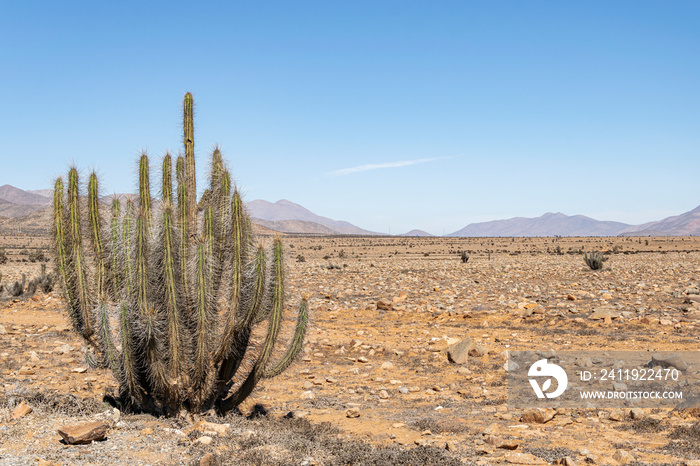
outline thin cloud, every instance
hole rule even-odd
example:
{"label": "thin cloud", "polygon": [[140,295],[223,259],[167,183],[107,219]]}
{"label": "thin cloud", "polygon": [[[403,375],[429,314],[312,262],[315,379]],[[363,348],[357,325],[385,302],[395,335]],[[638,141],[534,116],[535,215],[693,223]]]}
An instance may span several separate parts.
{"label": "thin cloud", "polygon": [[428,158],[412,160],[392,162],[388,162],[376,164],[369,164],[336,170],[329,172],[330,175],[337,176],[342,176],[365,171],[378,170],[376,169],[394,168],[403,167],[417,164],[430,162],[440,160],[448,159],[454,157],[439,157],[435,158]]}

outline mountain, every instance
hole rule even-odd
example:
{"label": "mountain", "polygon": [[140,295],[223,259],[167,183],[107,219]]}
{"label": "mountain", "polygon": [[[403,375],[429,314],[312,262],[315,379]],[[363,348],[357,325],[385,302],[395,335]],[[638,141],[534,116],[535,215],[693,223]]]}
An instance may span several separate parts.
{"label": "mountain", "polygon": [[[317,224],[327,227],[331,231],[325,234],[377,235],[377,233],[362,229],[345,221],[338,221],[317,215],[302,206],[284,199],[273,203],[263,200],[258,199],[246,203],[248,209],[251,217],[265,221],[274,221],[272,222],[295,220]],[[295,233],[315,233],[319,232],[318,227],[307,224],[309,230],[301,231],[293,231]],[[300,230],[303,225],[298,223],[293,225],[296,230]],[[280,230],[287,232],[292,232],[292,231]]]}
{"label": "mountain", "polygon": [[4,201],[19,205],[40,205],[44,206],[48,205],[52,202],[52,198],[49,196],[45,196],[35,193],[17,188],[7,184],[0,187],[0,200],[4,200]]}
{"label": "mountain", "polygon": [[422,230],[416,229],[414,229],[406,233],[399,235],[400,236],[413,237],[417,236],[426,237],[430,237],[435,236],[431,234]]}
{"label": "mountain", "polygon": [[254,224],[260,225],[274,231],[295,234],[335,235],[337,232],[321,224],[317,223],[300,220],[279,220],[275,221],[269,220],[265,220],[253,217],[252,220]]}
{"label": "mountain", "polygon": [[41,205],[37,205],[17,204],[13,203],[0,199],[0,217],[8,217],[12,218],[23,217],[41,209],[45,207]]}
{"label": "mountain", "polygon": [[700,205],[694,209],[681,215],[668,217],[662,220],[629,227],[621,232],[621,235],[628,236],[679,236],[700,235]]}
{"label": "mountain", "polygon": [[469,237],[554,236],[615,236],[631,226],[630,225],[618,222],[600,221],[581,215],[568,216],[561,213],[548,213],[536,218],[517,217],[505,220],[500,220],[471,224],[447,236]]}

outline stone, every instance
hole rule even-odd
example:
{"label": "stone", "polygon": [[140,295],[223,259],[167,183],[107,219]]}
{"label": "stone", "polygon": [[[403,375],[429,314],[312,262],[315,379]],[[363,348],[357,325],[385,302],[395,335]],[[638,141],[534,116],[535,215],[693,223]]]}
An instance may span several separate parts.
{"label": "stone", "polygon": [[576,466],[576,462],[574,460],[571,456],[566,456],[566,457],[556,460],[553,464],[557,465],[566,466]]}
{"label": "stone", "polygon": [[393,310],[393,303],[390,301],[384,298],[380,299],[376,302],[377,309],[382,310],[389,310],[387,311]]}
{"label": "stone", "polygon": [[447,353],[448,361],[458,364],[463,364],[467,362],[468,353],[472,346],[472,342],[470,338],[466,337],[459,342],[447,348]]}
{"label": "stone", "polygon": [[302,393],[301,398],[304,399],[310,400],[315,399],[315,394],[311,391],[306,391]]}
{"label": "stone", "polygon": [[195,440],[195,444],[196,443],[204,445],[209,445],[213,442],[213,438],[210,436],[201,436]]}
{"label": "stone", "polygon": [[221,424],[204,421],[202,421],[198,429],[205,435],[214,436],[219,436],[226,435],[231,427],[225,424]]}
{"label": "stone", "polygon": [[652,354],[652,359],[649,365],[652,367],[655,366],[660,366],[664,368],[672,367],[677,369],[680,371],[686,371],[688,368],[687,364],[678,354],[664,355],[657,353]]}
{"label": "stone", "polygon": [[109,424],[105,422],[96,421],[82,423],[63,426],[58,431],[64,442],[71,445],[84,444],[89,444],[95,441],[100,441],[105,439]]}
{"label": "stone", "polygon": [[378,393],[379,398],[384,399],[388,399],[389,397],[389,395],[387,391],[385,390],[380,390],[379,395]]}
{"label": "stone", "polygon": [[218,463],[213,453],[210,452],[206,454],[200,459],[199,465],[202,466],[216,466]]}
{"label": "stone", "polygon": [[392,363],[388,361],[382,363],[381,368],[382,369],[386,370],[391,369],[394,367],[393,363]]}
{"label": "stone", "polygon": [[525,453],[515,452],[509,452],[504,455],[503,459],[510,464],[538,465],[547,465],[548,463],[543,459],[531,454]]}
{"label": "stone", "polygon": [[609,421],[610,420],[617,421],[621,421],[623,417],[623,413],[622,413],[621,409],[615,408],[617,409],[612,409],[608,416]]}
{"label": "stone", "polygon": [[646,415],[644,409],[640,408],[632,408],[630,411],[630,415],[632,419],[637,420],[643,419]]}
{"label": "stone", "polygon": [[504,363],[503,368],[506,372],[516,371],[520,368],[518,364],[514,361],[510,360]]}
{"label": "stone", "polygon": [[347,418],[356,418],[360,417],[360,410],[357,408],[349,408],[345,413]]}
{"label": "stone", "polygon": [[487,353],[488,350],[482,345],[478,343],[476,343],[468,352],[469,356],[476,357],[480,357]]}
{"label": "stone", "polygon": [[626,464],[637,461],[632,454],[626,450],[618,449],[613,455],[613,459],[620,464]]}
{"label": "stone", "polygon": [[32,407],[28,405],[25,401],[21,401],[21,403],[15,407],[15,408],[12,412],[11,417],[13,420],[18,419],[25,416],[29,414],[33,411]]}
{"label": "stone", "polygon": [[620,317],[620,312],[611,307],[601,307],[594,309],[592,313],[587,317],[591,320],[604,320],[607,318],[612,319],[616,319]]}
{"label": "stone", "polygon": [[521,422],[529,424],[542,424],[552,420],[556,413],[556,410],[552,409],[536,408],[528,408],[523,411],[521,418]]}

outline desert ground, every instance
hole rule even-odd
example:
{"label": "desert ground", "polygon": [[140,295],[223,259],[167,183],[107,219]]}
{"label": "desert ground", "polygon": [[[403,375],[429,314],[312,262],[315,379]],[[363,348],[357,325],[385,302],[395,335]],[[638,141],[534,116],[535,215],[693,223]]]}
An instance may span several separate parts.
{"label": "desert ground", "polygon": [[[698,351],[700,342],[700,274],[700,237],[530,238],[320,237],[285,235],[287,297],[290,313],[302,294],[310,296],[311,322],[302,356],[281,376],[263,381],[241,408],[242,415],[165,418],[119,412],[102,400],[118,387],[109,371],[88,368],[81,339],[72,332],[59,291],[0,300],[0,464],[25,465],[111,464],[115,465],[226,464],[480,464],[700,464],[700,409],[645,408],[631,413],[629,409],[558,409],[541,419],[523,415],[526,410],[509,406],[505,366],[508,350],[583,350]],[[49,245],[48,237],[0,236],[9,260],[0,266],[3,284],[40,275],[40,263],[28,261],[29,254]],[[86,445],[63,444],[58,431],[63,426],[95,420],[110,424],[106,439]],[[447,346],[469,337],[476,348],[462,365],[448,361]],[[581,251],[605,251],[604,269],[593,271],[583,261]],[[591,319],[595,309],[610,310],[607,318]],[[466,263],[460,259],[463,251],[470,257]],[[17,407],[24,403],[32,412]]]}

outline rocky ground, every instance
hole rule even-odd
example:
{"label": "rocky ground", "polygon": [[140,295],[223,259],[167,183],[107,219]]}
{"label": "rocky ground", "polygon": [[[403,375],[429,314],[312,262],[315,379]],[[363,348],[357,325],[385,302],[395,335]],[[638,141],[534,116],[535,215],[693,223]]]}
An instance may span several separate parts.
{"label": "rocky ground", "polygon": [[[700,464],[700,409],[647,408],[640,410],[571,408],[539,413],[508,404],[505,364],[508,350],[587,350],[695,351],[700,348],[700,304],[694,301],[700,290],[700,241],[694,238],[512,238],[492,239],[301,237],[286,237],[288,298],[292,306],[303,292],[311,297],[311,326],[302,358],[283,375],[263,382],[241,408],[245,416],[261,404],[268,413],[251,420],[241,416],[166,419],[122,413],[101,401],[117,387],[109,373],[86,366],[81,340],[71,332],[62,301],[56,292],[0,301],[0,464],[609,464]],[[58,429],[91,421],[106,423],[106,439],[86,445],[63,444]],[[38,263],[9,262],[0,266],[3,283],[39,273]],[[603,270],[590,271],[580,256],[581,249],[610,251]],[[471,353],[461,365],[448,361],[447,347],[466,338],[471,339]],[[459,259],[463,250],[470,256],[465,264]]]}

